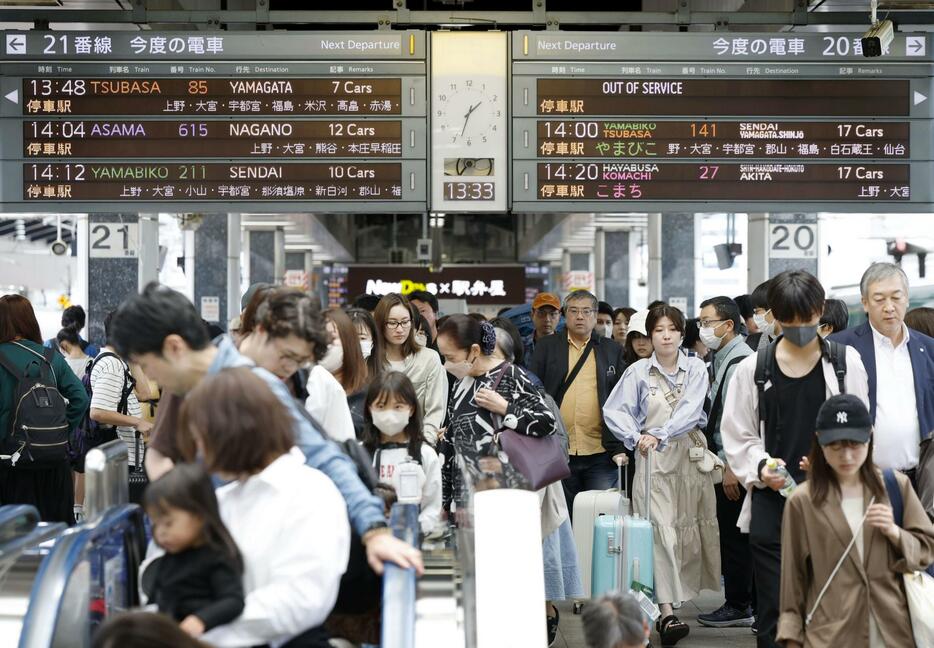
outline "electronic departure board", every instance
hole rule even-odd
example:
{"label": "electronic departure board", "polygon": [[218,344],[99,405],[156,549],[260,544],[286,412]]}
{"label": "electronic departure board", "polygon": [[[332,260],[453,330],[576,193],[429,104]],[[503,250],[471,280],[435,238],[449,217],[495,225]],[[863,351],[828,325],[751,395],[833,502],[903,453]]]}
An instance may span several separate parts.
{"label": "electronic departure board", "polygon": [[234,209],[352,211],[360,204],[368,211],[425,210],[427,193],[426,59],[424,33],[404,32],[269,34],[161,34],[152,32],[78,33],[5,32],[0,89],[0,198],[6,211],[52,210],[91,211],[122,209],[157,209],[168,203],[173,210]]}
{"label": "electronic departure board", "polygon": [[513,36],[513,210],[518,211],[594,211],[700,209],[749,210],[928,211],[934,201],[934,137],[932,131],[932,60],[928,35],[899,35],[885,56],[873,60],[862,57],[859,34],[641,34],[518,32]]}

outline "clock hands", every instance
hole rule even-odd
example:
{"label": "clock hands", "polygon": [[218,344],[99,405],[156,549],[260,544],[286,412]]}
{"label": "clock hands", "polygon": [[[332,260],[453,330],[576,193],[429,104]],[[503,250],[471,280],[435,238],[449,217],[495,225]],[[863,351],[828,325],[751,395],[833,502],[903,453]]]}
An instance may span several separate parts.
{"label": "clock hands", "polygon": [[460,136],[463,136],[467,126],[469,119],[472,114],[482,103],[482,101],[479,101],[469,109],[465,116],[465,120],[464,125],[460,134]]}

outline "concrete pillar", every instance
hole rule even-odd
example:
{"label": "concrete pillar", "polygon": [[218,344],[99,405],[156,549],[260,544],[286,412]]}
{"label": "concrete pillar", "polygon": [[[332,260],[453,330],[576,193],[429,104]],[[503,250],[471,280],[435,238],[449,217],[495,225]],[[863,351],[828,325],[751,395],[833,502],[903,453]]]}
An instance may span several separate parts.
{"label": "concrete pillar", "polygon": [[159,276],[159,260],[160,256],[159,243],[159,229],[158,214],[139,214],[139,232],[138,287],[140,291],[148,284],[153,281],[157,281]]}
{"label": "concrete pillar", "polygon": [[240,313],[240,295],[241,273],[240,262],[242,246],[241,232],[241,214],[227,214],[227,262],[226,266],[227,276],[227,282],[226,286],[227,292],[227,321],[231,320]]}
{"label": "concrete pillar", "polygon": [[785,213],[772,213],[769,218],[769,276],[773,277],[784,270],[804,270],[819,278],[819,231],[817,214]]}
{"label": "concrete pillar", "polygon": [[662,213],[649,213],[647,224],[648,250],[648,271],[647,275],[648,303],[662,298],[662,280],[663,276],[662,261]]}
{"label": "concrete pillar", "polygon": [[700,229],[700,217],[692,213],[667,213],[662,216],[661,233],[662,299],[683,311],[687,317],[694,317],[698,302],[695,294],[697,290],[697,277],[701,271]]}
{"label": "concrete pillar", "polygon": [[747,243],[746,247],[747,259],[747,286],[750,293],[760,284],[769,278],[769,213],[748,213]]}
{"label": "concrete pillar", "polygon": [[260,283],[277,283],[277,277],[275,265],[276,236],[274,231],[254,229],[249,231],[249,267],[250,271],[249,284]]}
{"label": "concrete pillar", "polygon": [[594,261],[594,276],[595,294],[599,300],[609,301],[606,298],[606,263],[605,232],[602,228],[598,228],[595,232]]}
{"label": "concrete pillar", "polygon": [[285,235],[284,228],[278,227],[274,230],[274,253],[273,257],[274,271],[275,278],[273,283],[281,283],[284,277],[286,268],[285,263]]}
{"label": "concrete pillar", "polygon": [[193,234],[193,262],[190,271],[187,262],[187,247],[186,251],[186,273],[190,272],[193,277],[193,303],[207,321],[218,324],[226,329],[228,306],[228,265],[222,261],[228,259],[228,218],[225,214],[204,214],[201,224]]}
{"label": "concrete pillar", "polygon": [[[125,251],[122,256],[116,256],[122,243],[117,236],[108,236],[106,240],[102,240],[107,231],[102,228],[95,229],[95,225],[112,223],[129,225],[138,231],[139,219],[136,214],[93,213],[88,215],[88,225],[89,235],[87,240],[88,293],[85,307],[88,314],[87,331],[87,340],[101,344],[105,343],[104,320],[108,313],[115,309],[128,297],[138,292],[139,284],[139,267],[138,252],[135,241],[131,239],[131,249]],[[113,256],[101,256],[105,254]]]}
{"label": "concrete pillar", "polygon": [[604,276],[603,298],[615,308],[628,306],[630,302],[630,292],[629,288],[630,274],[630,231],[603,231],[604,263],[603,262]]}

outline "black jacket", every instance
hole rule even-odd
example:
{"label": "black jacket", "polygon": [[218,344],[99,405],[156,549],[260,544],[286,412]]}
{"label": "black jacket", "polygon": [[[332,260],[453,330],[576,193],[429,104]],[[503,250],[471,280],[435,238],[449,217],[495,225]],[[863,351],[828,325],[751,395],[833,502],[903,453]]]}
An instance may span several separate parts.
{"label": "black jacket", "polygon": [[[612,455],[622,452],[629,454],[624,445],[610,431],[603,419],[602,410],[608,397],[619,380],[627,366],[623,356],[623,348],[612,339],[593,334],[592,339],[597,371],[598,401],[601,411],[603,447]],[[557,400],[558,391],[572,369],[568,363],[569,345],[566,330],[538,340],[528,368],[541,380],[547,393]]]}
{"label": "black jacket", "polygon": [[149,602],[157,604],[160,612],[168,615],[180,622],[190,615],[196,615],[204,624],[206,630],[229,623],[239,617],[245,605],[241,575],[231,561],[210,547],[204,546],[175,554],[166,554],[152,562],[145,570],[142,577],[142,588],[149,598]]}

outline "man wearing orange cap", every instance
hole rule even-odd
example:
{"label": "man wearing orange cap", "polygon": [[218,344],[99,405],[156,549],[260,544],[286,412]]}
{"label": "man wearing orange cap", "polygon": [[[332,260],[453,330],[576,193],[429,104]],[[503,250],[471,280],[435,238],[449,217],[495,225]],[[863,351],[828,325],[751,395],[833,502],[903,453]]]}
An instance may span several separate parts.
{"label": "man wearing orange cap", "polygon": [[525,350],[525,362],[528,366],[538,340],[555,333],[560,320],[561,312],[561,304],[559,298],[551,293],[542,292],[537,294],[532,303],[531,314],[534,329],[534,333]]}

